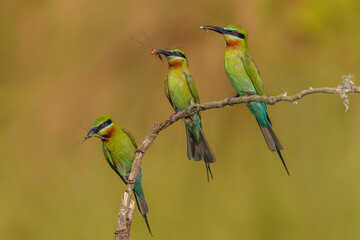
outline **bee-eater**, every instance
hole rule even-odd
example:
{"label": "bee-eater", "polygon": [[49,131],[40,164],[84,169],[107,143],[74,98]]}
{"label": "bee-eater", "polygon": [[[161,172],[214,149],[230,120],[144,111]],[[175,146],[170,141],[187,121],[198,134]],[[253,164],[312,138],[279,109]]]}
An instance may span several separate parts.
{"label": "bee-eater", "polygon": [[[200,103],[200,100],[197,88],[195,82],[190,74],[186,57],[184,51],[177,49],[163,50],[159,49],[155,49],[150,52],[160,57],[160,54],[164,55],[167,59],[168,63],[168,74],[165,80],[164,85],[165,94],[173,108],[175,112],[185,110],[186,107],[191,105]],[[209,163],[215,163],[215,156],[204,135],[202,126],[200,113],[195,113],[195,114],[185,119],[184,120],[186,129],[187,141],[187,156],[190,160],[192,158],[196,161],[204,160],[206,168],[208,182],[209,180],[209,174],[213,178]]]}
{"label": "bee-eater", "polygon": [[[215,26],[206,25],[201,27],[202,29],[214,31],[221,34],[225,39],[226,43],[225,60],[225,71],[230,80],[233,87],[237,93],[237,96],[254,95],[264,95],[264,91],[262,81],[258,70],[254,61],[249,57],[247,42],[248,34],[245,28],[235,24],[231,24],[223,28]],[[281,151],[283,147],[272,128],[272,124],[268,116],[266,103],[261,103],[253,102],[247,104],[247,106],[255,117],[267,144],[269,148],[272,152],[276,151],[278,154],[289,176],[289,172],[282,156]]]}
{"label": "bee-eater", "polygon": [[[88,133],[85,139],[92,137],[97,137],[101,139],[103,144],[102,147],[105,158],[111,167],[120,177],[125,183],[128,183],[128,175],[130,174],[133,161],[135,157],[137,146],[135,139],[129,131],[123,128],[121,128],[113,122],[109,116],[104,115],[96,118],[93,123],[93,128]],[[150,234],[152,235],[146,214],[148,213],[148,209],[141,183],[142,179],[142,173],[140,168],[140,171],[135,182],[133,189],[138,208],[144,218]]]}

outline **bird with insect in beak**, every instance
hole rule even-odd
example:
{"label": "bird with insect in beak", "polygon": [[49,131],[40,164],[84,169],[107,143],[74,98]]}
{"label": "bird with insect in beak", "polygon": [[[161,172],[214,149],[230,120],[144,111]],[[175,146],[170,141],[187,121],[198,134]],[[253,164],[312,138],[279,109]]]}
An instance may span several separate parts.
{"label": "bird with insect in beak", "polygon": [[[247,42],[248,34],[245,28],[235,24],[231,24],[223,28],[215,26],[206,25],[200,27],[201,29],[214,31],[220,34],[224,37],[226,42],[225,59],[225,71],[230,80],[233,87],[237,93],[236,97],[250,95],[264,95],[264,91],[262,81],[258,70],[254,61],[249,57]],[[272,124],[268,115],[266,103],[261,103],[253,102],[246,105],[255,117],[262,133],[269,148],[272,152],[276,151],[278,154],[283,164],[288,175],[290,175],[287,167],[281,153],[283,147],[272,128]]]}
{"label": "bird with insect in beak", "polygon": [[[168,74],[165,80],[164,85],[165,94],[176,113],[176,112],[184,110],[189,106],[193,104],[199,104],[200,100],[197,88],[195,82],[190,74],[187,59],[184,52],[179,49],[162,50],[160,49],[154,49],[150,52],[161,59],[161,55],[163,55],[167,58],[168,64]],[[192,158],[196,161],[204,160],[207,173],[207,179],[209,182],[209,174],[213,179],[213,177],[210,167],[210,163],[214,163],[216,161],[215,156],[206,139],[203,131],[200,112],[184,119],[186,129],[187,141],[187,155],[190,160]]]}
{"label": "bird with insect in beak", "polygon": [[[93,123],[93,128],[88,133],[84,140],[84,141],[92,137],[97,137],[101,139],[103,144],[102,147],[105,158],[110,166],[125,183],[129,183],[128,179],[136,152],[137,146],[135,139],[130,132],[123,128],[121,128],[113,122],[109,116],[104,115],[96,118]],[[150,234],[152,235],[147,218],[148,209],[141,183],[142,178],[141,168],[135,182],[133,189],[138,208],[145,221]]]}

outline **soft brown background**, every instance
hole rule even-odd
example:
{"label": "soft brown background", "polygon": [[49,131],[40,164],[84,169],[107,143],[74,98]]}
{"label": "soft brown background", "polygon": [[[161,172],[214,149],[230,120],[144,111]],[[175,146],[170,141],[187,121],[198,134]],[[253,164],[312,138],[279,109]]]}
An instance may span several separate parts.
{"label": "soft brown background", "polygon": [[[224,26],[230,23],[240,23],[248,29],[250,53],[260,69],[267,95],[274,95],[286,92],[292,94],[310,87],[336,86],[341,83],[342,75],[350,73],[359,77],[360,49],[360,32],[359,1],[280,1],[182,1],[46,0],[18,1],[0,1],[0,158],[0,239],[52,240],[63,239],[113,239],[121,196],[124,185],[108,166],[103,156],[99,139],[92,139],[81,145],[76,145],[86,133],[81,126],[89,127],[96,116],[108,113],[121,126],[130,130],[139,143],[151,127],[153,122],[167,119],[173,111],[163,93],[163,81],[167,73],[167,65],[149,54],[150,49],[132,41],[131,37],[146,43],[142,30],[149,36],[155,47],[162,48],[180,46],[187,53],[191,72],[197,83],[202,103],[235,95],[223,69],[224,41],[218,34],[201,32],[199,25],[208,24]],[[132,239],[300,239],[360,239],[360,174],[359,149],[360,95],[350,96],[350,109],[347,113],[338,95],[318,95],[306,96],[299,104],[280,103],[268,108],[276,132],[285,147],[283,153],[292,175],[288,178],[276,154],[269,151],[253,117],[244,105],[207,111],[202,114],[205,133],[217,157],[217,162],[211,166],[216,180],[207,183],[204,164],[186,160],[186,142],[184,124],[180,121],[161,133],[145,157],[143,167],[143,185],[150,210],[148,216],[155,238],[151,238],[139,213],[135,213],[132,231]]]}

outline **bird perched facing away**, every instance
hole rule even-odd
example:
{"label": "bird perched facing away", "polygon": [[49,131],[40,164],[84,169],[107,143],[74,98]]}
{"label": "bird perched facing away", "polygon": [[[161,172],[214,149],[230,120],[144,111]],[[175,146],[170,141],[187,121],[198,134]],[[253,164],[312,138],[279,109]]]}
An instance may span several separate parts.
{"label": "bird perched facing away", "polygon": [[[249,56],[247,42],[248,34],[245,28],[235,24],[231,24],[223,28],[215,26],[206,25],[200,27],[201,29],[214,31],[220,34],[224,37],[226,42],[225,61],[225,71],[230,80],[233,87],[237,93],[237,96],[254,95],[264,95],[263,84],[258,70],[254,62]],[[282,156],[281,151],[283,147],[272,128],[272,124],[267,113],[267,108],[266,103],[261,103],[253,102],[247,104],[247,106],[255,117],[261,130],[267,144],[269,148],[272,152],[276,151],[278,154],[289,176],[289,172]]]}
{"label": "bird perched facing away", "polygon": [[[128,175],[130,174],[133,161],[135,157],[137,146],[135,139],[130,132],[123,128],[122,129],[112,121],[109,116],[104,115],[96,118],[93,123],[93,128],[88,133],[84,140],[94,137],[97,137],[101,139],[103,144],[102,147],[105,158],[111,167],[120,177],[125,183],[128,183]],[[138,208],[144,219],[151,235],[152,235],[147,218],[148,209],[141,183],[142,179],[142,173],[140,168],[140,171],[135,182],[133,189]]]}
{"label": "bird perched facing away", "polygon": [[[195,82],[189,72],[187,59],[184,52],[179,49],[173,49],[167,50],[155,49],[150,52],[161,59],[160,53],[167,58],[169,68],[167,78],[165,79],[164,86],[165,93],[175,112],[185,110],[186,107],[191,105],[201,103]],[[203,132],[200,113],[195,113],[195,114],[185,119],[184,118],[187,138],[187,155],[189,159],[192,158],[196,161],[204,160],[206,168],[208,182],[209,180],[209,175],[213,178],[209,163],[215,163],[215,156],[206,139]]]}

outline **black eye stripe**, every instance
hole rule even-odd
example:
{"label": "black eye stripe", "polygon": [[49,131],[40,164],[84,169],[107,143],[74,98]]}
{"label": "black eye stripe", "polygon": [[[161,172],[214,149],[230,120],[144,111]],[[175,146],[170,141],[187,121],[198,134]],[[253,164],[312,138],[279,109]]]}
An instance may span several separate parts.
{"label": "black eye stripe", "polygon": [[102,129],[111,124],[112,123],[111,119],[108,119],[108,120],[101,123],[99,127],[101,129]]}
{"label": "black eye stripe", "polygon": [[227,32],[231,35],[236,36],[242,39],[245,39],[245,35],[236,31],[236,32],[236,34],[234,34],[235,31],[233,30],[227,30]]}
{"label": "black eye stripe", "polygon": [[186,59],[185,55],[183,54],[179,51],[175,51],[174,53],[173,51],[173,55],[178,57],[182,57],[182,58]]}

